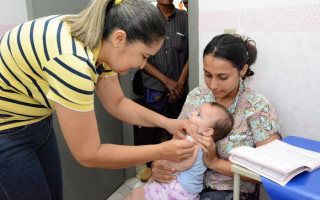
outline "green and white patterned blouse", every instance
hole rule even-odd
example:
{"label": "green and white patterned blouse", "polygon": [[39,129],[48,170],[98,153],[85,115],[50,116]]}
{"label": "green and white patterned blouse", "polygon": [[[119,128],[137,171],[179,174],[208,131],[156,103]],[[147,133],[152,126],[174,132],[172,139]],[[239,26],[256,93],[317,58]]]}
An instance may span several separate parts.
{"label": "green and white patterned blouse", "polygon": [[[234,125],[232,130],[228,136],[220,141],[216,142],[218,158],[228,160],[230,150],[236,147],[245,145],[248,146],[255,147],[255,143],[263,141],[267,139],[275,133],[280,133],[280,119],[275,109],[265,97],[248,88],[243,81],[240,81],[240,86],[234,102],[228,109],[232,114],[234,118]],[[203,102],[215,102],[216,100],[213,94],[209,88],[205,86],[199,86],[189,93],[179,118],[181,119],[186,118],[194,111],[198,109]],[[204,180],[204,185],[206,187],[218,190],[233,190],[233,178],[231,177],[220,174],[212,170],[207,170]],[[245,182],[241,182],[241,192],[252,193],[255,188],[253,183]]]}

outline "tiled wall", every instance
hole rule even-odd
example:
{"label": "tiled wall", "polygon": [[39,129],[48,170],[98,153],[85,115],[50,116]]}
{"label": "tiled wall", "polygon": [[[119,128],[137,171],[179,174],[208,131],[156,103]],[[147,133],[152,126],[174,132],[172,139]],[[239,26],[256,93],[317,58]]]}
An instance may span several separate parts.
{"label": "tiled wall", "polygon": [[9,30],[11,29],[16,25],[0,25],[0,37],[3,37],[1,36]]}
{"label": "tiled wall", "polygon": [[21,23],[27,20],[28,19],[27,14],[27,10],[26,1],[28,0],[2,0],[0,5],[0,38],[6,32],[12,28],[16,25]]}
{"label": "tiled wall", "polygon": [[315,5],[289,6],[285,7],[267,8],[255,8],[235,10],[225,10],[200,12],[199,16],[199,32],[222,32],[227,27],[244,30],[250,32],[320,32],[320,4]]}

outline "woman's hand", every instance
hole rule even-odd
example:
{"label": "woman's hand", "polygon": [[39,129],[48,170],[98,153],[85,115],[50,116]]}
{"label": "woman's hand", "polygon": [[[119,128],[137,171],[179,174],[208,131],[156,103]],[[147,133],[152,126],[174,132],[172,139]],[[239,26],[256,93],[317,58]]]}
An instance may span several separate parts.
{"label": "woman's hand", "polygon": [[185,137],[185,133],[183,132],[186,132],[192,137],[195,142],[197,142],[196,129],[196,127],[190,123],[187,119],[169,119],[167,123],[166,122],[166,127],[164,127],[168,132],[177,137],[181,139],[184,139]]}
{"label": "woman's hand", "polygon": [[181,140],[177,139],[173,139],[159,144],[159,150],[160,154],[158,158],[160,159],[158,160],[169,160],[179,162],[183,160],[192,156],[195,148],[194,142],[190,141],[186,139]]}
{"label": "woman's hand", "polygon": [[218,159],[216,151],[216,146],[212,137],[210,136],[205,136],[201,135],[203,136],[199,136],[198,141],[199,144],[204,153],[203,158],[205,164],[208,168],[213,169],[215,165],[215,163]]}
{"label": "woman's hand", "polygon": [[152,176],[154,180],[161,183],[165,183],[169,184],[172,180],[176,180],[178,178],[173,174],[180,174],[174,168],[167,164],[166,165],[166,161],[162,160],[159,160],[152,162],[152,168],[151,166],[152,172]]}

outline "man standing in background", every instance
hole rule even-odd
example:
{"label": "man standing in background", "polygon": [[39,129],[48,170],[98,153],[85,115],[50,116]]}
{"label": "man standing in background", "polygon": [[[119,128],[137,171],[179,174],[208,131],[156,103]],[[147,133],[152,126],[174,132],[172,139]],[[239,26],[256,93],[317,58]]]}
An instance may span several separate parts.
{"label": "man standing in background", "polygon": [[183,3],[186,9],[188,10],[188,0],[183,0]]}
{"label": "man standing in background", "polygon": [[[188,74],[189,70],[188,51],[188,15],[186,11],[177,9],[173,4],[173,0],[157,0],[157,6],[163,15],[163,20],[165,20],[166,37],[162,46],[158,52],[153,56],[151,56],[142,72],[142,80],[145,90],[144,94],[145,98],[144,106],[170,118],[177,118],[179,115],[186,98],[188,91]],[[140,127],[138,131],[138,135],[143,135],[142,141],[139,141],[137,145],[150,144],[156,144],[161,142],[164,129]],[[147,169],[142,173],[141,178],[142,181],[147,181],[151,174],[151,163],[147,163]]]}

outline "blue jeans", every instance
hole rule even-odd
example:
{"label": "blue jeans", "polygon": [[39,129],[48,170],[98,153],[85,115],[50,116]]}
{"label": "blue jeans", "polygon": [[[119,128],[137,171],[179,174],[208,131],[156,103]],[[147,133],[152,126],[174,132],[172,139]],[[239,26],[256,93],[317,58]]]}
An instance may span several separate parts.
{"label": "blue jeans", "polygon": [[[233,198],[233,190],[213,190],[215,189],[205,188],[200,194],[200,200],[232,200]],[[257,186],[255,191],[252,193],[240,193],[240,200],[258,200],[259,198],[259,186]]]}
{"label": "blue jeans", "polygon": [[60,158],[57,142],[53,128],[52,118],[51,116],[41,121],[33,124],[1,131],[0,132],[0,200],[62,200],[62,178]]}

